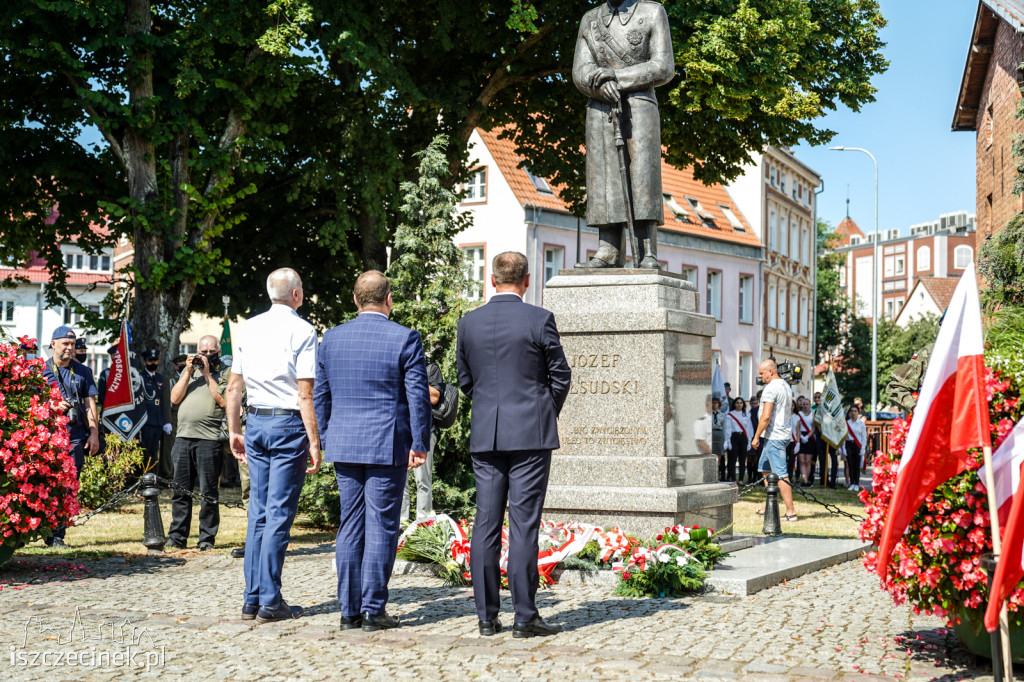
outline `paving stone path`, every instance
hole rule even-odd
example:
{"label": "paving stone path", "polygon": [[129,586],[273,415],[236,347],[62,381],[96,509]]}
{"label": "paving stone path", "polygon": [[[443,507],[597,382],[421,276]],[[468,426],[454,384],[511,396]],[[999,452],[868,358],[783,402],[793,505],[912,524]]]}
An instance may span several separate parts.
{"label": "paving stone path", "polygon": [[[179,679],[425,679],[429,680],[516,679],[602,680],[611,679],[876,680],[991,679],[990,673],[957,645],[938,618],[913,616],[908,608],[895,606],[857,562],[849,562],[747,597],[707,594],[678,599],[629,600],[612,596],[606,586],[556,586],[538,593],[542,616],[566,627],[555,637],[515,640],[508,630],[492,638],[479,638],[470,589],[442,587],[434,577],[403,576],[392,579],[390,612],[403,620],[400,629],[382,633],[339,632],[331,545],[299,547],[290,552],[284,570],[284,598],[307,609],[305,618],[262,625],[240,620],[241,564],[221,550],[207,555],[184,551],[167,557],[59,563],[36,558],[17,559],[0,570],[0,679],[48,679],[105,680],[121,677]],[[112,657],[134,639],[134,667]],[[502,621],[511,626],[511,605],[505,596]]]}

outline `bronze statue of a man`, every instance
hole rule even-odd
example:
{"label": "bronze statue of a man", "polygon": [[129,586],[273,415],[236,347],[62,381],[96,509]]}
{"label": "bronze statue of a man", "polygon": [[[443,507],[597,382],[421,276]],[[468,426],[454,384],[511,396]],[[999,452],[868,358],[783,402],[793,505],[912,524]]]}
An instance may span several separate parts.
{"label": "bronze statue of a man", "polygon": [[[573,80],[579,90],[589,97],[586,120],[587,224],[599,228],[599,251],[581,267],[594,268],[622,267],[625,260],[624,228],[629,218],[627,211],[632,203],[632,218],[639,250],[634,246],[633,261],[640,267],[658,269],[656,229],[664,220],[661,168],[660,116],[654,88],[669,82],[674,77],[674,58],[667,14],[662,4],[648,0],[610,0],[587,12],[582,20],[575,50]],[[616,148],[617,133],[624,144]],[[621,178],[628,178],[625,189]]]}

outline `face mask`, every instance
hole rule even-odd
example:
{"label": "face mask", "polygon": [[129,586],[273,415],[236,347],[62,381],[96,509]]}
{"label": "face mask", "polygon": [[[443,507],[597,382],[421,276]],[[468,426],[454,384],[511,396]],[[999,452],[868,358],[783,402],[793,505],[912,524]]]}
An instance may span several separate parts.
{"label": "face mask", "polygon": [[158,367],[158,363],[147,363],[146,366],[147,370],[151,372],[155,372],[156,371]]}

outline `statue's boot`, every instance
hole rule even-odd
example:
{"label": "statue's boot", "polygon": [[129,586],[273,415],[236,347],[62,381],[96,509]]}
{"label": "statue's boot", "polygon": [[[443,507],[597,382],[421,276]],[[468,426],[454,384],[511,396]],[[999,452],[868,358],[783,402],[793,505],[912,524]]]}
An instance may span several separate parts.
{"label": "statue's boot", "polygon": [[622,251],[615,246],[616,241],[621,242],[622,238],[622,231],[620,227],[616,233],[616,227],[600,227],[599,232],[599,247],[597,253],[585,263],[578,264],[576,268],[589,269],[612,268],[621,268],[623,264]]}
{"label": "statue's boot", "polygon": [[647,238],[642,239],[641,244],[644,255],[638,267],[648,269],[660,269],[661,265],[657,259],[657,228],[656,224],[649,224],[647,232],[649,233]]}

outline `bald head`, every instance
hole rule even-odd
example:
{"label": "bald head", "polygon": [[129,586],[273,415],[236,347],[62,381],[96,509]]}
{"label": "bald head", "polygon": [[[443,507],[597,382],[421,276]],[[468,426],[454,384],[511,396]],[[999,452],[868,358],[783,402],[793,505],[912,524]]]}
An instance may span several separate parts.
{"label": "bald head", "polygon": [[766,384],[775,379],[780,378],[775,361],[771,359],[767,359],[760,364],[759,369],[759,374],[762,380],[762,382]]}
{"label": "bald head", "polygon": [[287,305],[295,309],[301,306],[303,295],[301,279],[296,271],[290,268],[279,268],[269,275],[267,281],[267,289],[270,300],[274,303]]}
{"label": "bald head", "polygon": [[220,351],[220,343],[218,338],[212,335],[205,335],[199,339],[197,349],[200,353],[212,351]]}
{"label": "bald head", "polygon": [[389,315],[392,304],[390,282],[382,272],[375,270],[363,272],[357,279],[353,291],[354,300],[360,312],[365,311],[381,312]]}

